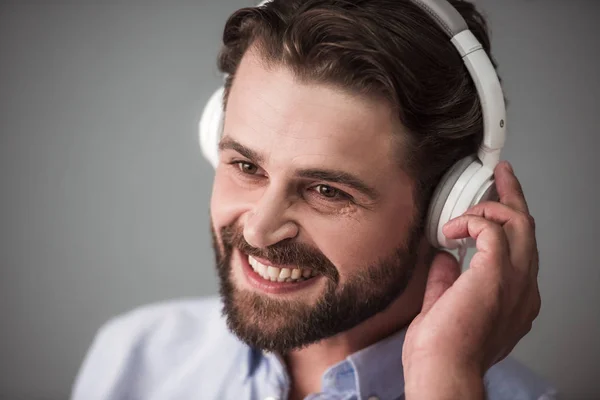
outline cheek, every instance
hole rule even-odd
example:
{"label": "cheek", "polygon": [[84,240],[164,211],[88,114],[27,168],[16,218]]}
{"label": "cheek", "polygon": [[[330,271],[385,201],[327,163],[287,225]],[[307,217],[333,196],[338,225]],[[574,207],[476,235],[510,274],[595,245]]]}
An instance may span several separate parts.
{"label": "cheek", "polygon": [[245,192],[239,188],[231,178],[225,172],[220,166],[215,174],[210,204],[210,208],[211,218],[214,229],[218,232],[222,227],[230,225],[235,222],[246,212],[250,209],[252,203]]}
{"label": "cheek", "polygon": [[412,205],[396,205],[386,212],[363,215],[341,216],[336,220],[329,220],[316,227],[317,236],[312,236],[321,250],[338,269],[341,276],[343,276],[376,263],[378,259],[388,256],[399,247],[406,243],[412,226]]}

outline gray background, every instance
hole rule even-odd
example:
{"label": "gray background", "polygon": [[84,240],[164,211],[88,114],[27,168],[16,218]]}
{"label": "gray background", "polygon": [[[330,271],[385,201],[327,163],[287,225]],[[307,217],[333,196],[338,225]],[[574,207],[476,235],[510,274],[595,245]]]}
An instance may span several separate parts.
{"label": "gray background", "polygon": [[[208,228],[208,207],[212,178],[210,166],[200,158],[196,128],[203,104],[220,82],[215,63],[222,27],[228,15],[240,6],[253,4],[247,0],[134,2],[133,1],[27,1],[0,3],[0,395],[2,399],[66,399],[76,372],[97,328],[112,316],[148,302],[217,293]],[[568,399],[600,399],[599,293],[600,275],[595,249],[600,236],[596,189],[600,169],[594,158],[600,146],[598,126],[600,84],[598,78],[599,29],[595,18],[600,10],[599,1],[535,1],[484,0],[478,1],[490,19],[494,49],[510,102],[508,139],[504,157],[511,160],[523,184],[537,224],[541,261],[540,283],[544,305],[531,333],[519,345],[513,355],[556,384]]]}

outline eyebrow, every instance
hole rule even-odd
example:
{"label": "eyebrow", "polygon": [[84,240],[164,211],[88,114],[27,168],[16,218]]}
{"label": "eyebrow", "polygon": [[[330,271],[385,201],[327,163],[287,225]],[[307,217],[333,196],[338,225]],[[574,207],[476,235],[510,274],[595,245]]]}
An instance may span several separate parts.
{"label": "eyebrow", "polygon": [[257,152],[228,137],[224,137],[219,144],[219,150],[221,151],[229,149],[236,151],[245,157],[259,164],[264,163],[264,158]]}
{"label": "eyebrow", "polygon": [[[349,173],[343,171],[326,169],[311,168],[307,169],[302,169],[296,172],[296,175],[303,178],[318,180],[344,185],[352,188],[360,192],[374,201],[380,197],[380,193],[374,188],[370,186],[357,177]],[[264,157],[257,152],[228,137],[224,137],[219,144],[219,150],[221,151],[229,149],[234,150],[250,160],[259,164],[264,163]]]}

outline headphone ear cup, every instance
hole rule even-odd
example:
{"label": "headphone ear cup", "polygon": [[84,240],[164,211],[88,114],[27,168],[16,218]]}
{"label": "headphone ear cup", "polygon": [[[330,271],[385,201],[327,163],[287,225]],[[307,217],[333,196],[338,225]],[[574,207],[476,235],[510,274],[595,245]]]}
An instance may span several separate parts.
{"label": "headphone ear cup", "polygon": [[465,170],[474,162],[476,161],[476,157],[471,155],[462,159],[453,165],[444,175],[437,186],[434,192],[429,205],[426,227],[426,232],[429,240],[432,245],[439,248],[443,247],[438,240],[438,228],[440,225],[440,219],[449,196],[452,190]]}
{"label": "headphone ear cup", "polygon": [[464,214],[471,207],[484,201],[497,199],[497,194],[495,189],[493,168],[483,164],[474,157],[467,157],[455,165],[445,176],[436,192],[429,210],[427,232],[431,244],[437,247],[451,250],[461,247],[475,247],[475,242],[472,238],[456,239],[449,239],[443,234],[442,230],[445,224],[452,219]]}
{"label": "headphone ear cup", "polygon": [[[199,132],[199,141],[202,153],[212,166],[216,168],[219,162],[218,149],[219,142],[222,134],[223,128],[224,116],[223,103],[224,87],[219,87],[209,99],[203,110],[198,126]],[[273,0],[262,0],[257,7],[263,6]]]}
{"label": "headphone ear cup", "polygon": [[224,89],[222,86],[211,96],[204,109],[199,124],[199,140],[201,149],[204,156],[215,169],[218,163],[218,146],[223,127],[223,97]]}

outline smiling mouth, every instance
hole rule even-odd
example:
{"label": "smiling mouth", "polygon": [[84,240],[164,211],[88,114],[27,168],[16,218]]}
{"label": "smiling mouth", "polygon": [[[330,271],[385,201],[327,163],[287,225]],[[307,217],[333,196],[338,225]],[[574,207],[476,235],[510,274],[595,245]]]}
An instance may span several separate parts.
{"label": "smiling mouth", "polygon": [[278,282],[297,283],[305,281],[319,275],[319,274],[310,269],[304,268],[298,268],[276,267],[262,262],[251,256],[248,256],[248,262],[252,269],[261,277],[266,280],[273,282]]}

